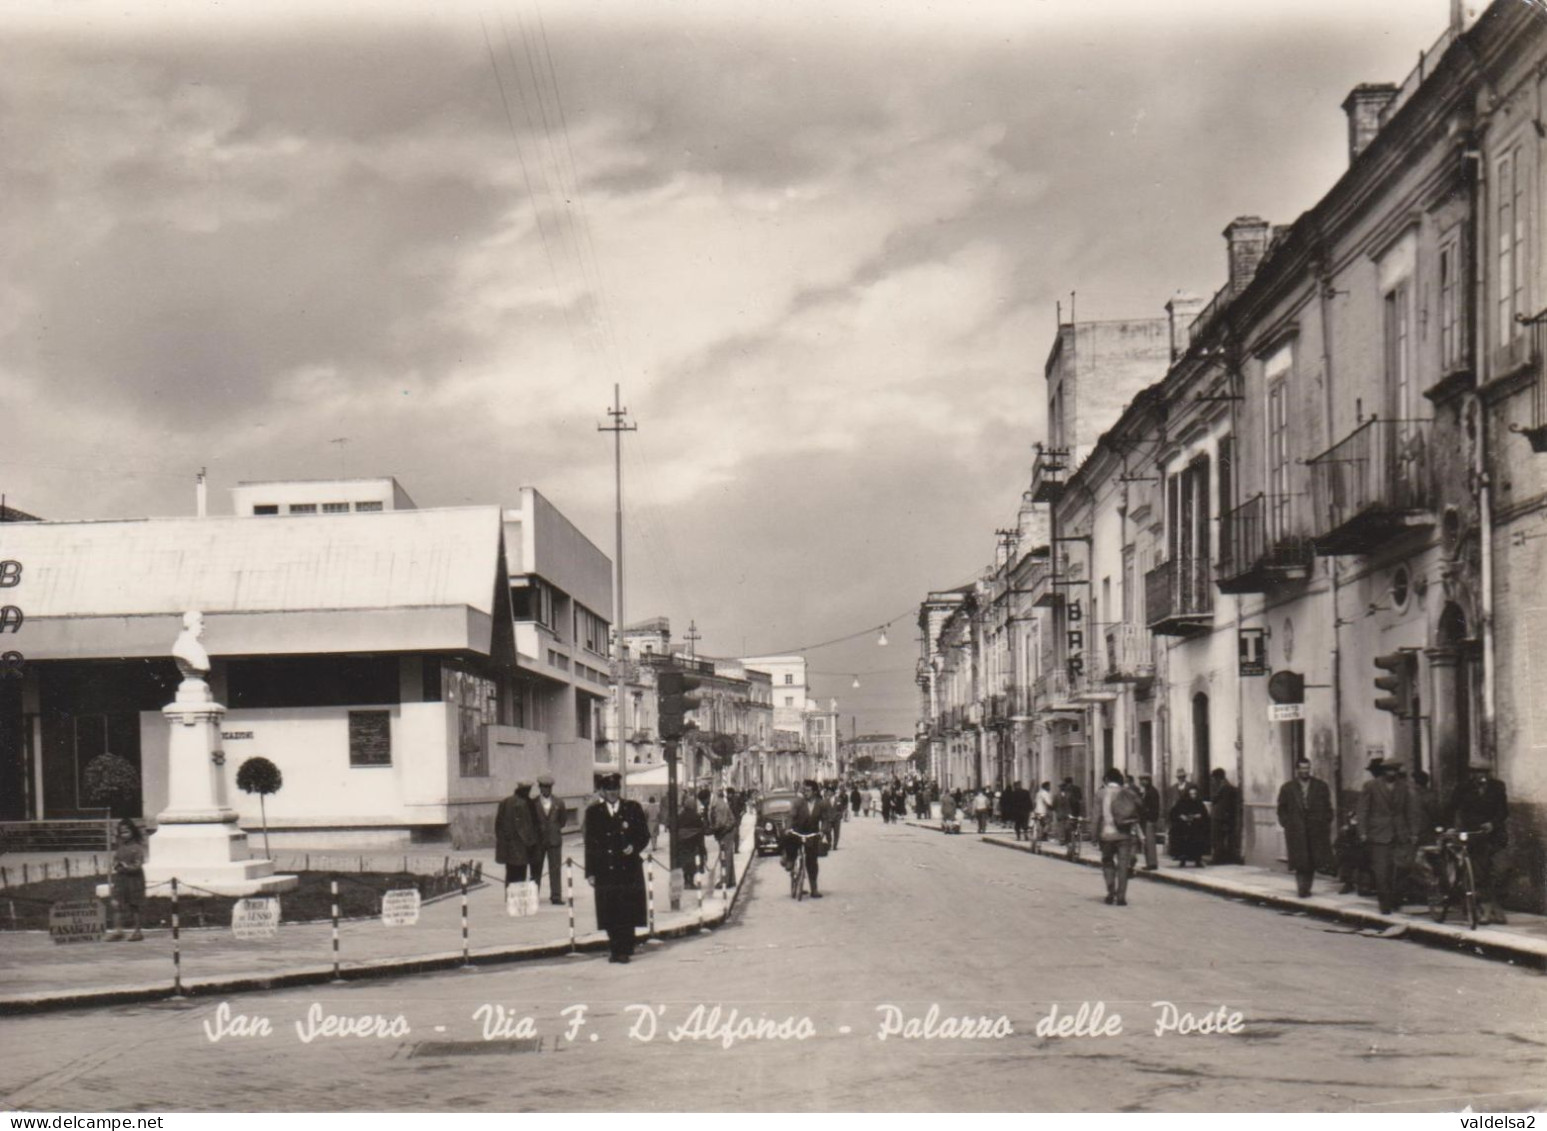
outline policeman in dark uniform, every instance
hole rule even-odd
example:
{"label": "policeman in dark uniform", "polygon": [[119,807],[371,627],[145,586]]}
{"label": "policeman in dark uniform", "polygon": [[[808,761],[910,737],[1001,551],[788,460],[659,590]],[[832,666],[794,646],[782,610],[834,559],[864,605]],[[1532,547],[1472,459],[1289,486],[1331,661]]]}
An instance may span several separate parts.
{"label": "policeman in dark uniform", "polygon": [[608,932],[612,962],[628,963],[635,947],[635,928],[648,925],[643,854],[651,839],[646,814],[638,802],[620,798],[621,776],[607,773],[601,780],[602,799],[589,805],[584,822],[586,880],[594,887],[598,928]]}

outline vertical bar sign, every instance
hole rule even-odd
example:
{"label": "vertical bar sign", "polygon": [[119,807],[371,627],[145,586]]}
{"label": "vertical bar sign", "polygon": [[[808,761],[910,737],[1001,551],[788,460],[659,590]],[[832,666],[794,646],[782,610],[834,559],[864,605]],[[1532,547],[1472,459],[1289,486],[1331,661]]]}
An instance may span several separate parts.
{"label": "vertical bar sign", "polygon": [[[24,567],[18,559],[2,559],[0,563],[0,638],[9,631],[13,636],[18,633],[25,619],[22,609],[17,605],[4,602],[4,591],[20,587]],[[24,656],[19,650],[0,650],[0,679],[19,678],[23,675]]]}

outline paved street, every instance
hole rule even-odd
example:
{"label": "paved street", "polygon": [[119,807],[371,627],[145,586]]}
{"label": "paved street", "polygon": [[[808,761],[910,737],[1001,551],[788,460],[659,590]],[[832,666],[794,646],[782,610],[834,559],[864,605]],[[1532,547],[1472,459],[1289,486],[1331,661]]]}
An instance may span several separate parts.
{"label": "paved street", "polygon": [[[1170,886],[1134,884],[1129,908],[1106,907],[1096,871],[923,829],[849,821],[841,850],[823,861],[824,901],[793,904],[776,861],[761,861],[731,927],[653,948],[627,968],[594,956],[356,985],[233,996],[222,1021],[219,1000],[62,1013],[7,1021],[0,1089],[6,1106],[46,1110],[548,1110],[642,1108],[674,1110],[889,1109],[1136,1110],[1518,1110],[1547,1102],[1547,983],[1533,972],[1421,946],[1335,932],[1333,925]],[[1238,1034],[1154,1036],[1163,1000],[1199,1020],[1240,1014]],[[331,1036],[326,1017],[383,1016],[382,1036]],[[786,1024],[786,1038],[736,1040],[735,1018]],[[1080,1015],[1087,1035],[1037,1036],[1039,1019]],[[718,1008],[731,1031],[688,1030],[697,1004]],[[966,1027],[973,1036],[909,1037],[935,1012],[935,1033]],[[567,1041],[564,1009],[585,1004],[584,1025]],[[645,1040],[647,1006],[658,1010],[654,1039]],[[271,1035],[240,1036],[261,1018]],[[903,1032],[879,1036],[888,1018]]]}

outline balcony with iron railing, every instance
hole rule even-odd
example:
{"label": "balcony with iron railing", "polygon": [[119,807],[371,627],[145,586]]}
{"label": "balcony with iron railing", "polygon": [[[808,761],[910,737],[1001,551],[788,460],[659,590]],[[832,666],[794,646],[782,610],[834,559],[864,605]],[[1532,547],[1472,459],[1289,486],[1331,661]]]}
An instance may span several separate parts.
{"label": "balcony with iron railing", "polygon": [[1117,696],[1117,689],[1108,682],[1104,647],[1092,647],[1075,658],[1071,658],[1072,698],[1082,703],[1113,701]]}
{"label": "balcony with iron railing", "polygon": [[1434,526],[1435,520],[1428,453],[1430,421],[1371,418],[1332,448],[1309,461],[1314,521],[1313,543],[1317,555],[1364,554],[1405,532]]}
{"label": "balcony with iron railing", "polygon": [[1070,678],[1067,671],[1060,668],[1043,673],[1035,682],[1034,689],[1035,704],[1038,711],[1063,711],[1080,709],[1080,705],[1073,697]]}
{"label": "balcony with iron railing", "polygon": [[1105,639],[1106,655],[1105,678],[1108,683],[1127,683],[1142,684],[1154,680],[1154,669],[1151,636],[1138,624],[1124,622],[1113,625],[1108,629]]}
{"label": "balcony with iron railing", "polygon": [[1033,462],[1031,482],[1031,497],[1033,502],[1044,503],[1056,502],[1063,492],[1070,463],[1070,453],[1067,449],[1055,448],[1039,448]]}
{"label": "balcony with iron railing", "polygon": [[1220,559],[1216,571],[1216,583],[1222,594],[1266,593],[1282,582],[1303,579],[1309,575],[1313,553],[1309,538],[1287,534],[1288,499],[1259,494],[1222,516],[1220,526]]}
{"label": "balcony with iron railing", "polygon": [[1158,635],[1190,636],[1209,631],[1213,624],[1213,588],[1209,574],[1209,562],[1197,559],[1173,559],[1157,566],[1146,573],[1147,627],[1151,633]]}
{"label": "balcony with iron railing", "polygon": [[1533,370],[1530,401],[1531,411],[1529,423],[1511,422],[1510,431],[1526,436],[1533,452],[1547,452],[1547,364],[1543,364],[1547,356],[1547,309],[1530,317],[1520,316],[1518,320],[1527,327],[1527,334],[1523,336],[1523,344],[1528,353],[1526,361]]}

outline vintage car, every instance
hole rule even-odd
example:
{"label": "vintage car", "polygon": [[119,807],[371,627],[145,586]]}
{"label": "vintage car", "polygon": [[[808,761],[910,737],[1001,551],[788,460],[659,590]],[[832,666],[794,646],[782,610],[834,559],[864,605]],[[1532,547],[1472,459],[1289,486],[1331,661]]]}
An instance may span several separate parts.
{"label": "vintage car", "polygon": [[783,835],[788,828],[795,806],[801,795],[795,791],[780,791],[767,794],[759,799],[756,818],[755,847],[757,855],[773,855],[781,852]]}

